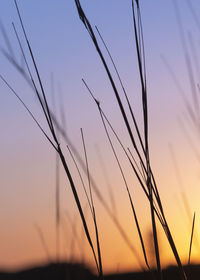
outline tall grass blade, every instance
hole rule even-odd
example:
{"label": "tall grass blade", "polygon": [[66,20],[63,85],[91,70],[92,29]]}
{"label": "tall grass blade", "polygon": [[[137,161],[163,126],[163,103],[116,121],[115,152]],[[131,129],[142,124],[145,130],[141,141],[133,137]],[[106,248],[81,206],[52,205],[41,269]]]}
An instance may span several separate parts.
{"label": "tall grass blade", "polygon": [[130,102],[128,97],[124,86],[118,70],[115,63],[113,58],[108,48],[106,43],[101,34],[99,30],[96,25],[96,29],[99,35],[109,56],[114,68],[118,78],[124,94],[128,105],[129,109],[137,134],[138,137],[143,151],[145,155],[145,153],[144,146],[140,132],[137,124],[136,119],[133,112]]}
{"label": "tall grass blade", "polygon": [[[145,150],[146,165],[147,171],[147,178],[146,183],[149,193],[149,197],[151,213],[152,226],[154,242],[155,251],[157,266],[157,268],[160,279],[162,279],[161,265],[160,262],[159,247],[158,243],[157,234],[156,224],[154,211],[153,194],[151,179],[151,171],[149,157],[148,136],[148,113],[147,100],[146,79],[144,73],[146,72],[145,67],[143,70],[142,62],[142,58],[144,62],[145,61],[144,52],[143,55],[140,53],[141,47],[141,41],[140,43],[141,35],[143,38],[143,33],[141,27],[141,25],[139,25],[137,30],[136,18],[134,4],[134,0],[132,0],[132,7],[133,19],[134,29],[135,39],[137,54],[139,70],[141,86],[142,90],[142,105],[143,109],[144,127]],[[139,2],[137,2],[138,21],[139,23],[140,13]],[[137,34],[141,34],[140,38]]]}
{"label": "tall grass blade", "polygon": [[95,228],[96,238],[97,248],[98,256],[99,274],[99,279],[103,279],[103,274],[102,261],[100,245],[99,236],[98,228],[97,223],[96,217],[94,204],[93,199],[92,191],[91,187],[90,176],[89,168],[87,155],[86,148],[83,131],[81,127],[81,133],[83,145],[85,158],[87,170],[88,179],[88,183],[90,195],[90,199],[92,208],[93,219]]}
{"label": "tall grass blade", "polygon": [[22,19],[16,0],[14,0],[17,12],[20,22],[23,32],[25,38],[29,51],[31,57],[36,73],[39,83],[42,93],[42,94],[44,101],[44,106],[45,106],[43,110],[46,115],[47,121],[49,125],[49,127],[52,133],[52,135],[54,138],[55,141],[56,139],[56,137],[52,121],[50,113],[48,104],[47,102],[45,93],[41,78],[39,72],[31,47],[26,33]]}
{"label": "tall grass blade", "polygon": [[[181,275],[183,279],[187,279],[185,274],[175,245],[170,231],[163,211],[162,204],[160,199],[158,190],[156,186],[155,180],[152,173],[149,160],[148,137],[148,125],[147,102],[147,95],[145,83],[145,76],[143,76],[142,61],[140,54],[140,44],[138,41],[138,33],[143,32],[140,25],[137,30],[135,11],[134,5],[134,1],[132,0],[133,17],[134,29],[135,38],[139,69],[141,85],[142,89],[143,113],[144,119],[144,124],[145,146],[146,154],[147,176],[147,186],[149,190],[150,202],[151,213],[154,242],[157,265],[158,272],[161,280],[162,276],[160,262],[159,252],[157,236],[155,219],[154,214],[152,185],[151,178],[152,177],[157,194],[156,199],[164,222],[163,227],[167,236],[168,240],[173,252],[180,270]],[[139,5],[137,5],[137,9],[140,18],[140,12]],[[144,58],[144,52],[143,54],[143,60]],[[146,72],[145,70],[144,68],[144,72]]]}
{"label": "tall grass blade", "polygon": [[89,34],[103,64],[105,70],[107,74],[108,78],[110,82],[117,101],[120,109],[121,114],[130,138],[134,148],[141,162],[143,163],[143,160],[139,151],[132,132],[126,113],[120,97],[114,81],[110,71],[105,60],[103,55],[100,49],[94,33],[89,21],[86,16],[82,8],[79,0],[75,0],[75,1],[77,8],[78,13],[81,20],[85,26]]}
{"label": "tall grass blade", "polygon": [[57,148],[47,134],[42,127],[33,114],[26,104],[24,102],[17,93],[12,87],[5,79],[1,74],[0,77],[0,78],[4,83],[10,90],[12,92],[22,105],[33,120],[36,124],[40,130],[44,135],[49,142],[56,151],[58,151]]}
{"label": "tall grass blade", "polygon": [[[118,136],[110,122],[106,116],[100,105],[100,102],[96,99],[88,86],[84,80],[82,78],[82,80],[88,91],[92,97],[96,104],[100,113],[110,128],[117,140],[121,147],[128,159],[141,186],[144,192],[148,199],[149,201],[149,196],[148,191],[146,188],[145,183],[143,183],[143,174],[142,174],[139,169],[139,173],[134,165],[127,152]],[[154,209],[158,218],[163,226],[164,226],[164,222],[161,216],[156,208],[157,208],[155,204],[154,206]]]}
{"label": "tall grass blade", "polygon": [[[162,277],[157,236],[156,221],[157,216],[164,230],[177,262],[181,273],[182,279],[186,279],[186,277],[173,239],[165,217],[156,182],[151,169],[150,162],[148,135],[148,110],[147,97],[146,74],[145,57],[142,24],[139,1],[132,0],[132,5],[134,29],[137,55],[139,70],[140,80],[142,91],[142,100],[143,118],[144,140],[142,140],[136,120],[134,122],[134,115],[131,113],[134,124],[144,155],[140,153],[140,150],[137,145],[125,110],[116,86],[109,68],[100,49],[92,28],[82,8],[79,0],[75,0],[76,7],[80,18],[87,30],[91,38],[101,60],[110,82],[122,116],[125,125],[141,166],[141,173],[137,165],[132,161],[125,148],[120,144],[125,152],[137,178],[142,188],[150,203],[150,208],[156,258],[160,280]],[[73,194],[83,225],[86,236],[92,250],[97,268],[100,275],[102,270],[101,265],[100,246],[98,232],[97,228],[95,211],[92,196],[92,187],[119,230],[122,236],[135,254],[138,254],[130,242],[125,233],[118,220],[105,202],[103,197],[96,185],[95,181],[90,178],[88,164],[85,165],[77,151],[74,153],[77,157],[88,177],[90,192],[90,198],[96,233],[98,255],[97,259],[90,234],[85,217],[74,182],[58,140],[57,134],[54,129],[54,125],[58,127],[65,139],[70,140],[59,124],[56,118],[49,108],[40,74],[28,39],[16,0],[14,0],[21,25],[26,42],[34,68],[40,87],[41,95],[39,92],[34,81],[22,47],[21,48],[22,54],[28,70],[29,76],[25,73],[23,68],[18,64],[10,51],[8,53],[4,52],[9,61],[16,67],[31,86],[35,92],[49,127],[53,141],[48,137],[30,112],[31,115],[54,148],[56,149],[69,181]],[[193,75],[191,66],[187,56],[187,65],[190,77],[191,87],[193,87],[193,102],[197,101],[192,108],[192,112],[198,113],[198,100],[196,100],[196,87],[193,81]],[[100,103],[94,99],[98,107],[103,123],[105,124],[106,117],[100,107]],[[129,189],[127,189],[131,205],[134,213],[134,208],[130,194]],[[20,46],[21,44],[17,32],[13,23],[14,29]],[[128,106],[131,112],[131,106],[127,97]],[[134,4],[136,3],[137,14],[136,14]],[[116,73],[118,72],[113,61]],[[119,74],[117,78],[121,81]],[[123,90],[123,84],[120,82]],[[115,136],[119,139],[117,135]]]}
{"label": "tall grass blade", "polygon": [[[111,210],[102,195],[93,177],[91,175],[91,184],[97,197],[104,208],[108,214],[114,224],[118,230],[121,236],[135,257],[140,267],[143,268],[143,266],[139,256],[135,248],[121,225],[119,221],[115,215]],[[69,145],[81,166],[84,172],[87,173],[85,165],[76,148],[73,144],[66,132],[60,124],[57,119],[55,115],[51,111],[51,117],[56,128],[62,136],[67,145]],[[36,89],[34,81],[31,81],[24,70],[18,63],[15,59],[15,58],[10,56],[5,50],[1,50],[10,63],[16,68],[16,70],[20,72],[25,80],[34,92],[38,93],[37,87]],[[50,139],[48,139],[56,150],[58,150]],[[46,133],[45,136],[47,137]]]}
{"label": "tall grass blade", "polygon": [[191,237],[190,241],[189,254],[188,261],[188,265],[190,265],[191,253],[192,247],[193,237],[195,222],[195,214],[194,212],[192,227]]}
{"label": "tall grass blade", "polygon": [[[95,252],[93,245],[87,225],[85,218],[79,198],[73,179],[67,164],[63,153],[59,143],[58,140],[53,124],[50,112],[45,93],[42,82],[40,76],[30,44],[27,37],[26,33],[21,16],[19,10],[16,0],[14,0],[18,15],[24,35],[30,54],[37,77],[41,89],[44,102],[44,107],[39,95],[38,96],[38,100],[39,100],[43,110],[44,115],[47,116],[46,119],[53,138],[56,144],[58,153],[64,169],[69,181],[75,201],[82,221],[86,236],[93,253],[98,272],[100,270],[99,269]],[[35,84],[34,82],[33,80],[33,84]]]}
{"label": "tall grass blade", "polygon": [[68,150],[73,161],[76,168],[82,184],[84,190],[88,203],[91,213],[92,213],[93,210],[92,209],[91,201],[90,200],[85,186],[80,170],[73,154],[70,148],[68,147],[70,146],[67,146]]}
{"label": "tall grass blade", "polygon": [[57,262],[59,262],[59,258],[60,244],[60,174],[59,176],[60,168],[59,159],[59,155],[60,154],[56,153],[56,182],[55,186],[56,186],[55,192],[55,196],[56,214],[56,258]]}
{"label": "tall grass blade", "polygon": [[[147,258],[145,247],[143,240],[143,239],[139,224],[135,209],[132,199],[127,182],[122,168],[118,157],[114,147],[108,131],[103,117],[102,112],[100,108],[100,103],[97,102],[97,104],[101,119],[106,135],[110,145],[115,158],[117,163],[122,177],[126,188],[131,206],[134,218],[139,236],[141,244],[144,257],[147,268],[150,270],[150,269]],[[83,79],[83,81],[92,96],[94,100],[96,100],[93,95],[91,91],[87,85]]]}
{"label": "tall grass blade", "polygon": [[58,152],[62,163],[65,171],[66,173],[71,186],[72,191],[75,199],[76,204],[78,208],[79,213],[83,224],[86,236],[93,253],[93,254],[97,268],[97,269],[99,273],[99,268],[95,252],[92,241],[90,235],[85,218],[82,208],[75,185],[74,184],[71,174],[68,168],[67,164],[65,160],[65,158],[60,147],[60,145],[58,145]]}
{"label": "tall grass blade", "polygon": [[[45,106],[46,106],[43,101],[37,88],[34,80],[29,66],[26,58],[25,53],[24,51],[20,40],[16,29],[14,23],[12,23],[15,34],[21,51],[26,67],[27,68],[31,83],[32,83],[33,87],[34,90],[41,106],[42,110],[44,114],[49,127],[51,131],[51,125],[48,114],[47,114]],[[18,67],[16,68],[19,69],[22,74],[26,77],[26,75],[23,69],[24,68]],[[13,65],[19,65],[14,61],[16,60],[11,59],[11,62],[15,64]],[[8,58],[9,60],[9,55]]]}

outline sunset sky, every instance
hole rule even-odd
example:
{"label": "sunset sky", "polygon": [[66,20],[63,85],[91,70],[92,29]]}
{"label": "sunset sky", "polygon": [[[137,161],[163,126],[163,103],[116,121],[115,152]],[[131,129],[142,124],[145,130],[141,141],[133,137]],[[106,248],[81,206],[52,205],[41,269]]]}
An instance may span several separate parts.
{"label": "sunset sky", "polygon": [[[170,73],[169,66],[175,76],[189,102],[193,105],[191,86],[184,53],[188,52],[196,90],[198,94],[200,68],[199,59],[200,33],[200,2],[196,0],[174,0],[164,1],[142,0],[141,2],[146,60],[149,114],[149,135],[151,164],[159,189],[164,208],[174,239],[183,262],[187,262],[193,213],[196,212],[195,235],[199,235],[200,221],[200,163],[197,157],[199,135],[190,118],[182,96]],[[37,0],[19,0],[18,4],[32,49],[39,69],[50,106],[61,123],[61,108],[65,113],[66,124],[62,123],[69,137],[83,158],[84,154],[80,129],[84,132],[90,171],[96,182],[107,204],[113,209],[108,186],[112,187],[112,193],[116,206],[115,214],[136,250],[144,267],[143,256],[124,183],[105,134],[97,108],[81,81],[84,77],[125,146],[133,150],[108,78],[89,35],[80,20],[73,0],[41,1]],[[55,226],[55,209],[56,153],[17,99],[0,79],[0,126],[1,130],[0,145],[0,268],[18,268],[48,260],[35,225],[41,229],[52,261],[56,255]],[[115,61],[128,94],[141,131],[143,127],[142,120],[141,94],[133,28],[131,1],[109,0],[82,0],[81,4],[93,27],[98,27]],[[82,260],[94,267],[92,254],[84,234],[71,190],[64,171],[60,167],[60,184],[62,225],[60,229],[60,258],[70,260]],[[103,266],[105,271],[121,271],[141,268],[137,260],[125,243],[97,197],[94,195],[102,252]],[[0,73],[16,91],[27,105],[45,130],[50,135],[43,115],[33,91],[1,51],[0,56]],[[120,147],[114,139],[115,147],[120,158],[131,192],[147,247],[149,243],[148,234],[151,224],[149,205]],[[34,71],[18,18],[14,1],[0,0],[0,21],[9,39],[16,59],[21,66],[25,67],[12,25],[13,21],[18,33],[33,73]],[[79,178],[63,141],[61,140],[63,150],[77,186],[81,201],[92,232],[94,232],[89,211]],[[166,240],[163,230],[158,225],[162,265],[173,263],[174,259]],[[198,262],[200,253],[200,241],[196,238],[193,245],[192,261]],[[118,80],[102,43],[96,33],[100,45],[122,96]],[[177,8],[180,14],[186,45],[184,50],[177,19]],[[0,48],[8,52],[5,36],[0,32]],[[185,196],[190,209],[187,213],[184,201]],[[74,239],[73,226],[79,237]],[[67,216],[72,218],[72,226]],[[86,185],[88,179],[83,175]]]}

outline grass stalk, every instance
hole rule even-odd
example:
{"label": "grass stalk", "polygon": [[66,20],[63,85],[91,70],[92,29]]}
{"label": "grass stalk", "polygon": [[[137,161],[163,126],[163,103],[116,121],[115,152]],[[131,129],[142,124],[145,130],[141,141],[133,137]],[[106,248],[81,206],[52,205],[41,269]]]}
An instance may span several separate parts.
{"label": "grass stalk", "polygon": [[[140,258],[137,252],[129,238],[121,225],[120,221],[118,219],[108,206],[99,189],[93,177],[90,175],[91,180],[91,184],[96,195],[102,205],[106,211],[119,232],[124,241],[131,251],[136,258],[137,261],[140,267],[143,268]],[[55,115],[51,111],[51,117],[56,128],[60,134],[64,139],[65,143],[70,146],[77,159],[81,166],[84,172],[87,173],[87,171],[85,165],[76,148],[73,144],[66,132],[63,128],[59,123]],[[4,50],[2,50],[5,56],[8,60],[14,67],[18,71],[21,73],[25,80],[31,88],[32,89],[37,93],[37,98],[39,94],[39,93],[35,85],[34,81],[29,78],[24,70],[18,63],[15,59],[14,57],[9,54]],[[57,152],[57,148],[49,137],[44,131],[38,122],[34,117],[30,111],[21,99],[2,76],[0,76],[0,77],[4,82],[17,97],[39,127],[42,132]]]}
{"label": "grass stalk", "polygon": [[115,63],[113,58],[108,48],[106,43],[101,34],[98,28],[96,26],[97,33],[98,31],[99,36],[101,39],[108,54],[112,63],[116,73],[121,86],[126,100],[128,105],[129,110],[131,114],[132,119],[136,130],[139,141],[141,145],[142,149],[145,155],[144,143],[143,145],[143,143],[140,131],[139,130],[137,122],[131,106],[127,93],[124,86],[118,70]]}
{"label": "grass stalk", "polygon": [[90,196],[90,200],[92,208],[92,213],[94,225],[95,227],[96,241],[98,256],[99,275],[99,279],[103,279],[103,274],[102,261],[100,245],[99,234],[96,217],[95,209],[94,205],[92,192],[90,179],[90,175],[88,161],[87,155],[86,148],[83,131],[81,127],[81,133],[83,145],[85,158],[87,170],[88,180],[89,192]]}
{"label": "grass stalk", "polygon": [[132,132],[126,113],[119,94],[112,76],[110,71],[105,60],[103,55],[100,49],[94,33],[90,23],[85,14],[82,8],[79,0],[75,0],[76,5],[79,16],[84,25],[88,32],[96,49],[101,61],[102,61],[103,65],[104,68],[106,72],[111,85],[116,99],[118,103],[121,114],[126,127],[130,138],[134,148],[141,162],[143,163],[143,160],[139,151]]}
{"label": "grass stalk", "polygon": [[24,26],[19,9],[16,0],[14,0],[17,12],[20,22],[23,32],[25,38],[29,51],[32,61],[37,77],[42,93],[44,104],[40,99],[38,95],[38,97],[47,121],[53,137],[56,142],[56,137],[52,121],[49,108],[46,97],[43,85],[39,72],[35,59],[33,53],[32,49],[27,36]]}
{"label": "grass stalk", "polygon": [[64,156],[60,147],[60,145],[58,145],[58,152],[62,163],[65,171],[66,173],[71,186],[72,191],[75,199],[76,204],[78,208],[79,213],[83,224],[86,236],[93,253],[93,254],[97,268],[97,269],[99,273],[99,268],[95,252],[93,245],[88,228],[85,218],[82,208],[75,185],[72,178],[71,174],[69,170]]}
{"label": "grass stalk", "polygon": [[[36,64],[34,56],[29,42],[26,33],[20,13],[16,0],[14,0],[20,22],[23,32],[29,51],[32,61],[35,70],[42,94],[43,100],[41,98],[39,92],[38,92],[31,74],[31,72],[29,72],[33,86],[35,90],[40,104],[48,125],[50,131],[55,143],[54,145],[58,154],[62,164],[65,172],[69,181],[72,192],[79,212],[88,242],[92,250],[95,261],[97,268],[99,272],[99,268],[95,252],[88,228],[79,198],[74,182],[66,161],[57,137],[56,132],[54,129],[53,123],[50,112],[49,106],[47,101],[46,96],[40,76],[38,68]],[[29,68],[27,62],[26,64],[27,68]]]}
{"label": "grass stalk", "polygon": [[119,168],[122,178],[124,182],[125,186],[129,199],[130,204],[132,209],[133,214],[137,229],[139,235],[140,241],[142,248],[143,254],[147,268],[150,270],[150,267],[148,263],[145,247],[143,240],[142,233],[140,228],[138,219],[136,213],[132,198],[131,196],[127,182],[122,168],[118,157],[111,139],[105,123],[101,108],[100,107],[100,103],[96,101],[91,91],[84,80],[83,81],[84,83],[89,92],[96,103],[97,104],[101,119],[106,135],[110,145],[115,158]]}
{"label": "grass stalk", "polygon": [[[142,247],[144,258],[148,268],[148,262],[146,256],[142,235],[136,213],[129,189],[119,160],[107,129],[106,122],[111,129],[125,153],[137,178],[140,185],[150,204],[150,212],[158,274],[159,279],[162,279],[157,232],[156,216],[163,228],[174,255],[180,271],[182,279],[186,280],[187,278],[184,272],[179,255],[169,228],[165,215],[156,182],[151,167],[150,161],[149,142],[148,109],[147,94],[146,73],[144,43],[141,14],[138,0],[132,0],[132,5],[133,23],[140,80],[142,103],[144,139],[142,137],[130,103],[128,97],[113,59],[98,29],[96,29],[108,53],[116,72],[126,99],[138,140],[139,139],[140,146],[138,147],[137,142],[135,137],[126,112],[110,70],[99,46],[91,25],[82,8],[79,0],[74,0],[76,5],[79,16],[90,36],[102,63],[112,88],[119,107],[120,112],[126,128],[133,147],[137,156],[137,160],[132,160],[128,153],[110,124],[100,106],[100,103],[92,96],[97,105],[105,131],[124,181],[132,209],[134,218]],[[82,138],[84,149],[86,163],[84,163],[78,152],[70,142],[70,139],[58,122],[55,115],[51,112],[47,101],[45,91],[32,49],[27,36],[19,9],[16,0],[14,0],[17,12],[32,62],[39,86],[38,90],[29,66],[17,32],[14,23],[13,26],[21,51],[28,72],[28,76],[22,68],[16,61],[8,44],[8,49],[9,53],[3,51],[8,60],[12,63],[23,76],[31,86],[35,93],[49,129],[50,137],[46,133],[23,101],[2,76],[0,77],[20,101],[50,143],[57,152],[58,158],[61,162],[68,179],[83,226],[88,242],[91,248],[100,278],[103,277],[99,236],[94,205],[93,201],[92,190],[94,191],[120,232],[122,236],[131,249],[138,258],[137,252],[132,245],[114,213],[110,210],[96,184],[89,172],[86,149],[83,134]],[[89,191],[89,196],[87,196],[92,214],[95,228],[98,256],[97,258],[93,244],[75,184],[59,142],[57,133],[54,126],[59,130],[64,138],[68,143],[88,177]],[[196,95],[196,89],[189,57],[186,52],[185,58],[188,70],[193,97],[193,106],[189,106],[191,115],[196,123],[196,115],[199,110],[199,102]],[[194,227],[195,215],[194,213],[190,246],[192,248],[192,240]],[[56,203],[58,203],[58,194],[56,191]],[[59,220],[59,215],[56,209],[58,215],[56,219]],[[189,259],[190,260],[191,249],[190,248]],[[141,168],[137,163],[138,159]]]}
{"label": "grass stalk", "polygon": [[59,262],[59,258],[60,244],[60,178],[59,173],[60,169],[59,160],[59,156],[57,152],[56,155],[56,182],[55,187],[56,185],[55,193],[55,197],[56,215],[56,249],[56,259],[57,263]]}
{"label": "grass stalk", "polygon": [[191,254],[193,239],[194,230],[195,222],[195,213],[194,213],[192,225],[192,228],[190,241],[189,252],[188,261],[188,265],[190,265]]}
{"label": "grass stalk", "polygon": [[[147,185],[149,190],[150,200],[151,213],[154,242],[157,265],[158,272],[160,276],[160,279],[162,279],[162,276],[160,264],[159,252],[157,236],[155,219],[153,207],[153,198],[152,191],[151,174],[152,174],[150,164],[149,158],[148,137],[148,122],[147,99],[147,93],[145,83],[145,76],[143,76],[142,62],[142,58],[141,58],[139,45],[138,38],[138,33],[144,33],[142,32],[142,28],[143,27],[139,26],[139,30],[137,30],[136,21],[135,19],[134,0],[132,0],[133,18],[135,39],[137,52],[138,62],[142,92],[143,107],[144,125],[145,147],[146,153],[147,175]],[[157,201],[162,214],[163,218],[165,222],[165,226],[164,228],[166,232],[167,236],[173,252],[178,264],[183,279],[186,279],[186,276],[183,270],[175,245],[168,226],[164,213],[158,191],[157,189]],[[140,12],[139,2],[137,0],[137,8],[138,16],[141,17]],[[143,52],[143,58],[145,62],[144,54]],[[146,72],[145,69],[144,67],[144,72]]]}

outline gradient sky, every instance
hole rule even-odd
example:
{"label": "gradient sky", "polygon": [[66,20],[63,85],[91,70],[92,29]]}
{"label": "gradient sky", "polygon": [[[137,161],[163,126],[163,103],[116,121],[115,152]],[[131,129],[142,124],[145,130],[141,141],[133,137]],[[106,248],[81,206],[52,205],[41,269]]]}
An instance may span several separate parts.
{"label": "gradient sky", "polygon": [[[96,106],[81,82],[82,77],[86,80],[126,146],[131,146],[113,93],[99,58],[89,36],[78,17],[74,1],[68,0],[49,1],[21,0],[19,6],[28,36],[35,56],[51,107],[55,100],[58,119],[60,106],[65,110],[67,132],[79,152],[83,155],[80,131],[81,126],[85,134],[90,170],[109,205],[108,181],[112,188],[117,210],[116,214],[142,259],[142,254],[127,195],[120,174],[104,132]],[[189,53],[193,53],[192,48],[200,49],[200,28],[187,3],[191,3],[198,16],[200,9],[199,0],[141,1],[146,58],[149,110],[149,134],[151,162],[169,223],[183,261],[187,260],[192,222],[192,214],[196,210],[196,235],[200,229],[199,220],[199,200],[200,168],[199,163],[180,124],[181,121],[191,137],[193,145],[198,145],[199,136],[188,116],[183,100],[161,58],[163,55],[174,72],[191,103],[193,100],[176,17],[174,2],[178,3]],[[0,148],[0,166],[1,170],[0,183],[0,267],[14,268],[47,260],[34,224],[41,228],[52,259],[55,259],[55,174],[56,154],[25,110],[4,84],[0,80],[0,125],[1,129]],[[139,124],[142,130],[141,96],[132,21],[131,1],[101,0],[81,0],[83,7],[92,25],[97,25],[111,51],[128,93]],[[61,169],[61,209],[65,222],[61,232],[61,243],[60,254],[62,258],[83,259],[94,266],[91,252],[82,232],[81,222],[65,175]],[[103,264],[106,271],[120,271],[139,268],[137,261],[122,239],[97,198],[95,199],[101,239]],[[0,73],[20,95],[43,126],[48,131],[41,111],[33,93],[20,75],[0,52]],[[149,206],[122,152],[118,149],[126,176],[129,183],[144,236],[147,240],[150,223]],[[12,25],[14,21],[26,53],[29,57],[13,1],[0,0],[0,18],[12,45],[15,55],[19,63],[23,63]],[[161,256],[163,264],[170,263],[174,261],[161,228],[159,228],[159,236],[161,244]],[[182,182],[181,188],[178,182],[168,143],[172,144]],[[66,213],[71,216],[83,247],[79,248],[78,241],[73,239],[72,228],[66,217]],[[199,82],[198,51],[197,58],[191,57],[196,86]],[[182,193],[187,196],[191,211],[189,218],[185,210]],[[198,261],[199,249],[196,241],[192,254],[192,261]],[[78,185],[79,181],[68,154],[64,147],[69,164]],[[103,164],[108,175],[108,180],[102,169],[97,150],[101,153]],[[0,38],[0,47],[6,49],[4,38],[1,33]],[[87,203],[80,187],[80,195],[83,206]],[[54,82],[54,99],[52,95],[52,75]],[[90,224],[89,211],[87,215]]]}

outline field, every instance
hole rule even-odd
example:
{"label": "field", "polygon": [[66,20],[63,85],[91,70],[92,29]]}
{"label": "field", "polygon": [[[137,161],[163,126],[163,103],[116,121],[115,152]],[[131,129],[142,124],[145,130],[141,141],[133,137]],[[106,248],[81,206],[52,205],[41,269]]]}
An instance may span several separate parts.
{"label": "field", "polygon": [[199,43],[200,21],[198,17],[199,1],[172,1],[163,4],[152,1],[102,1],[98,3],[91,1],[59,1],[55,3],[32,1],[4,1],[0,2],[1,54],[0,88],[1,92],[1,167],[2,173],[0,202],[2,210],[0,214],[1,226],[0,239],[1,245],[0,266],[4,270],[12,270],[49,263],[84,263],[100,280],[110,273],[117,274],[133,271],[148,271],[158,279],[171,278],[163,271],[166,266],[175,265],[181,279],[194,279],[189,268],[191,263],[198,264],[200,245],[198,237],[199,225],[199,117],[200,113],[199,94]]}

